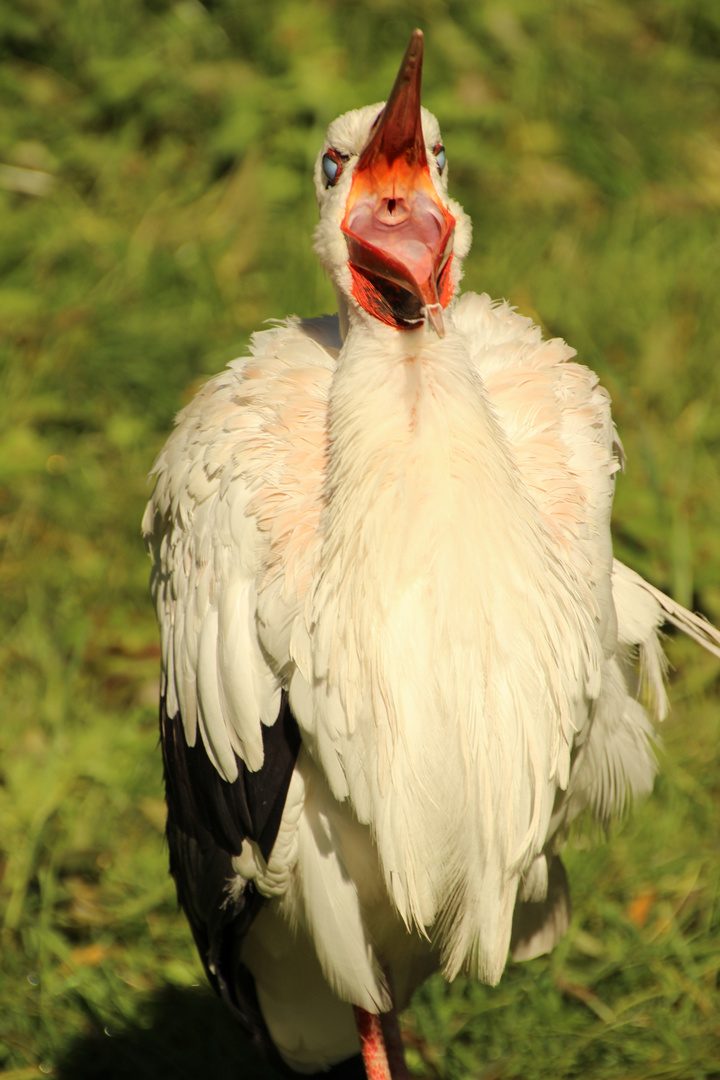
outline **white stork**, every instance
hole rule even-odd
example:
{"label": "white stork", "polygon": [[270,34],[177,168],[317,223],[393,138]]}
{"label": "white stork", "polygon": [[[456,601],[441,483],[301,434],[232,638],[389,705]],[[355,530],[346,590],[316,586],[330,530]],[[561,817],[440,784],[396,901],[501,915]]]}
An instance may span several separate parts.
{"label": "white stork", "polygon": [[143,525],[154,560],[152,587],[162,635],[162,732],[171,870],[210,980],[237,1014],[249,1035],[285,1075],[335,1069],[330,1075],[362,1075],[338,1065],[361,1049],[368,1077],[406,1077],[395,1015],[429,972],[468,973],[495,984],[510,954],[524,959],[549,950],[569,924],[569,889],[558,853],[571,820],[586,810],[604,822],[651,789],[655,768],[652,723],[638,697],[637,654],[650,707],[661,718],[666,708],[658,628],[666,618],[717,652],[720,635],[612,558],[610,516],[615,475],[623,462],[605,391],[562,340],[543,340],[539,329],[505,303],[457,292],[471,231],[469,218],[447,192],[446,158],[438,123],[420,104],[422,33],[414,32],[388,102],[348,113],[331,124],[314,171],[320,214],[314,248],[336,287],[338,316],[286,321],[254,335],[249,354],[212,379],[182,413],[155,466],[156,485]]}

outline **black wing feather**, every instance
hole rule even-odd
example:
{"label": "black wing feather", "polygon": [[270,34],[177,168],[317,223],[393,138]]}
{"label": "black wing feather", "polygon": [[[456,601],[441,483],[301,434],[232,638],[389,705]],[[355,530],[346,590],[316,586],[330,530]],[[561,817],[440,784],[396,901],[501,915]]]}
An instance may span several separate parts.
{"label": "black wing feather", "polygon": [[[192,749],[186,743],[181,716],[168,717],[164,696],[160,703],[160,726],[168,816],[166,832],[170,857],[170,870],[176,884],[179,902],[186,914],[209,981],[235,1015],[250,1042],[282,1076],[291,1080],[300,1076],[282,1061],[266,1027],[257,999],[253,977],[240,958],[245,935],[265,902],[251,881],[240,894],[228,895],[228,881],[235,876],[231,856],[239,854],[244,838],[257,841],[264,858],[268,859],[275,841],[301,741],[297,725],[284,691],[277,721],[272,727],[263,727],[264,763],[254,774],[238,759],[238,779],[232,784],[220,778],[199,738]],[[320,1074],[305,1075],[302,1080],[366,1080],[361,1057],[356,1055]]]}
{"label": "black wing feather", "polygon": [[279,716],[274,726],[263,728],[264,762],[260,769],[251,773],[238,757],[238,777],[232,784],[220,777],[199,738],[194,747],[188,747],[179,713],[169,718],[164,697],[160,701],[160,726],[168,817],[166,831],[170,857],[170,870],[210,982],[235,1013],[249,1039],[283,1075],[292,1076],[275,1049],[258,1006],[253,979],[239,959],[244,938],[265,901],[250,881],[241,892],[229,897],[228,882],[237,876],[232,867],[232,855],[238,855],[246,838],[257,842],[265,859],[269,858],[276,838],[300,744],[298,728],[283,691]]}

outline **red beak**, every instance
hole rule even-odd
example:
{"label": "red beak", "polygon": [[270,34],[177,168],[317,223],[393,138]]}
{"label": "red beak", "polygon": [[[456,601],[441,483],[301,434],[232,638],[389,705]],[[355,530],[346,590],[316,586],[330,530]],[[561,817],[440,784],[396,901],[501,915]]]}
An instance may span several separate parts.
{"label": "red beak", "polygon": [[414,30],[390,96],[356,165],[345,214],[341,227],[346,236],[355,298],[374,316],[401,329],[419,325],[424,313],[440,336],[444,334],[442,311],[452,296],[449,274],[455,220],[439,199],[431,179],[423,135],[420,109],[423,38],[421,31]]}

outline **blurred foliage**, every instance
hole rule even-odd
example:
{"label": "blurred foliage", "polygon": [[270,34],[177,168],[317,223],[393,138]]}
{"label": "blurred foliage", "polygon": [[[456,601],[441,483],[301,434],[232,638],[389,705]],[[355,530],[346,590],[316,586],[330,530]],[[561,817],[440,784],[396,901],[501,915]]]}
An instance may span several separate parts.
{"label": "blurred foliage", "polygon": [[[200,380],[243,350],[249,334],[267,318],[332,310],[332,293],[311,251],[315,215],[310,171],[327,123],[339,112],[385,97],[412,27],[426,30],[425,103],[441,118],[455,193],[474,219],[475,243],[466,268],[466,287],[503,296],[573,344],[609,387],[630,463],[616,502],[617,552],[662,588],[720,620],[720,364],[717,288],[720,275],[720,9],[715,0],[366,0],[122,0],[7,0],[0,8],[0,529],[2,727],[0,731],[0,913],[3,923],[0,993],[0,1069],[13,1080],[44,1074],[69,1078],[256,1075],[204,993],[199,965],[167,875],[155,713],[158,649],[139,528],[149,468],[176,412]],[[413,1070],[420,1077],[720,1077],[718,663],[682,642],[671,642],[675,705],[656,794],[608,844],[569,856],[577,909],[572,931],[552,957],[509,970],[498,989],[432,980],[405,1020]]]}

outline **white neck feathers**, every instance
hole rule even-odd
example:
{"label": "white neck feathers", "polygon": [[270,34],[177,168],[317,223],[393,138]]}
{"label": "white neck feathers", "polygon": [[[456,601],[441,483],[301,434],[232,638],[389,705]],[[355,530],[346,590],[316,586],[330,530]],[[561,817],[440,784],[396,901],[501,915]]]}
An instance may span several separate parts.
{"label": "white neck feathers", "polygon": [[[492,981],[504,966],[518,875],[538,852],[545,837],[557,782],[567,783],[572,732],[597,681],[600,649],[595,626],[526,489],[461,334],[451,332],[442,341],[423,331],[402,333],[354,326],[345,343],[331,389],[326,500],[323,519],[323,569],[308,608],[315,679],[327,685],[314,721],[317,752],[338,798],[350,797],[359,819],[373,825],[387,886],[403,918],[422,927],[439,926],[448,974],[470,964]],[[464,902],[478,887],[489,891],[487,905]]]}

